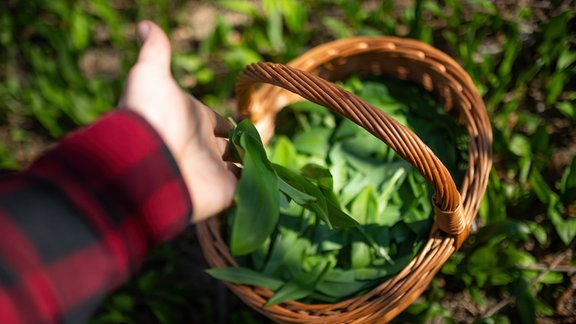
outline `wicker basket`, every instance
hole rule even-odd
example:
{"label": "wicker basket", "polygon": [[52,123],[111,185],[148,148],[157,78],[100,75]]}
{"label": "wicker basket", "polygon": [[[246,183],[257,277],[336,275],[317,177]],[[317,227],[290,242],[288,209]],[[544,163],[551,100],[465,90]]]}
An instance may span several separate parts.
{"label": "wicker basket", "polygon": [[[491,152],[492,132],[483,101],[467,73],[449,56],[421,42],[391,37],[358,37],[331,42],[312,49],[288,64],[255,63],[246,68],[237,81],[237,93],[240,110],[254,122],[265,142],[274,134],[275,115],[284,107],[303,98],[320,104],[350,119],[383,141],[419,170],[434,190],[433,202],[435,211],[435,221],[426,245],[416,257],[400,272],[363,295],[333,304],[309,304],[293,301],[270,307],[262,306],[273,293],[266,288],[226,283],[228,287],[248,305],[276,322],[291,323],[380,323],[389,321],[411,304],[425,289],[446,260],[457,250],[468,235],[471,224],[476,215],[487,184],[492,161]],[[343,79],[352,74],[369,75],[383,74],[417,83],[436,95],[466,129],[469,134],[469,163],[459,191],[449,172],[429,148],[412,132],[373,106],[329,82]],[[198,236],[205,256],[212,267],[238,266],[221,235],[218,218],[214,218],[197,225]],[[252,85],[256,83],[266,83],[253,92]]]}

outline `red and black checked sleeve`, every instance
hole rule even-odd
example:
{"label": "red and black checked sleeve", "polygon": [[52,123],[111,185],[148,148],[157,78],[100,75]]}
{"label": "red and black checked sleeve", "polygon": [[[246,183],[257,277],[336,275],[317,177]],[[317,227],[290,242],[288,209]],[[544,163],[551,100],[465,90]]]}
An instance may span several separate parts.
{"label": "red and black checked sleeve", "polygon": [[108,114],[97,122],[72,134],[40,158],[28,170],[0,179],[0,323],[85,323],[105,294],[125,280],[137,267],[151,248],[174,237],[183,230],[190,220],[192,209],[188,191],[173,157],[155,130],[140,116],[125,109]]}

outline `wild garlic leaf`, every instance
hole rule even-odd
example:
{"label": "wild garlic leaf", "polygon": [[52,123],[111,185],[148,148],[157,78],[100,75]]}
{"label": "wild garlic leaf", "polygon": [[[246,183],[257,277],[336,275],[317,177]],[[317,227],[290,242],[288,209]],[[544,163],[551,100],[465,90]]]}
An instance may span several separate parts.
{"label": "wild garlic leaf", "polygon": [[318,200],[314,195],[310,195],[286,182],[282,177],[278,177],[279,189],[281,191],[285,194],[287,198],[289,198],[299,205],[304,205],[312,203]]}
{"label": "wild garlic leaf", "polygon": [[206,272],[217,279],[239,284],[258,286],[267,288],[271,290],[275,290],[281,287],[284,283],[284,282],[273,277],[264,275],[260,272],[241,267],[223,267],[221,268],[215,268],[207,269]]}
{"label": "wild garlic leaf", "polygon": [[242,175],[239,180],[236,192],[236,210],[233,221],[230,242],[231,253],[236,256],[247,254],[255,250],[267,240],[277,224],[279,212],[279,201],[278,182],[276,174],[268,160],[259,135],[252,123],[247,119],[238,124],[231,138],[232,143],[242,158]]}
{"label": "wild garlic leaf", "polygon": [[310,235],[311,240],[316,244],[318,253],[328,252],[333,251],[338,251],[342,249],[347,245],[348,241],[349,234],[347,230],[343,229],[330,229],[327,225],[323,224],[317,224]]}
{"label": "wild garlic leaf", "polygon": [[354,270],[344,270],[336,268],[332,268],[326,275],[323,281],[319,283],[316,289],[321,295],[315,296],[317,298],[323,298],[320,296],[324,295],[327,302],[332,299],[327,297],[338,298],[347,297],[374,285],[375,282],[371,280],[366,280],[360,281],[356,279]]}
{"label": "wild garlic leaf", "polygon": [[[368,266],[371,262],[372,258],[371,247],[378,248],[375,242],[372,244],[365,239],[365,235],[359,231],[353,231],[351,238],[351,265],[354,269]],[[371,186],[367,186],[361,192],[352,204],[351,210],[352,214],[356,216],[360,223],[365,225],[368,218],[377,213],[378,211],[378,204]]]}
{"label": "wild garlic leaf", "polygon": [[330,222],[334,228],[348,228],[357,226],[359,223],[351,216],[342,210],[340,201],[333,191],[321,188],[326,198],[328,210],[328,215]]}
{"label": "wild garlic leaf", "polygon": [[274,241],[266,264],[262,271],[262,273],[269,275],[279,275],[283,268],[283,262],[285,258],[289,252],[294,253],[295,251],[296,242],[298,238],[298,234],[293,231],[279,231],[273,241]]}
{"label": "wild garlic leaf", "polygon": [[309,163],[302,168],[302,174],[316,183],[326,199],[328,210],[328,217],[333,227],[338,228],[353,227],[358,225],[358,221],[344,211],[337,196],[333,191],[334,181],[329,169],[315,164]]}
{"label": "wild garlic leaf", "polygon": [[276,291],[275,293],[268,301],[265,305],[268,306],[276,305],[286,301],[299,299],[308,296],[313,293],[317,285],[318,285],[329,270],[334,264],[325,260],[323,262],[319,263],[309,271],[303,271]]}
{"label": "wild garlic leaf", "polygon": [[329,146],[329,138],[332,133],[332,129],[327,128],[323,127],[314,127],[309,130],[305,132],[300,133],[295,136],[293,140],[294,145],[298,150],[300,152],[324,158],[325,159]]}
{"label": "wild garlic leaf", "polygon": [[560,186],[560,190],[562,197],[563,201],[567,204],[576,200],[576,159],[573,159],[569,166],[565,170],[561,179]]}
{"label": "wild garlic leaf", "polygon": [[[291,187],[297,190],[315,198],[314,200],[309,200],[304,204],[302,204],[303,207],[312,211],[321,219],[327,223],[331,228],[332,226],[328,217],[328,209],[325,197],[317,186],[303,176],[294,172],[287,168],[279,165],[274,164],[273,166],[280,179]],[[290,193],[284,192],[288,194]]]}
{"label": "wild garlic leaf", "polygon": [[296,148],[288,137],[280,135],[273,139],[272,145],[267,148],[269,153],[269,158],[271,162],[277,164],[281,165],[286,166],[293,170],[298,170],[298,154]]}
{"label": "wild garlic leaf", "polygon": [[413,257],[413,255],[403,255],[395,258],[394,263],[388,263],[382,266],[367,267],[363,268],[355,269],[354,270],[356,280],[373,280],[378,279],[382,280],[385,278],[395,274],[399,271],[403,269],[410,261]]}
{"label": "wild garlic leaf", "polygon": [[333,189],[334,182],[331,174],[329,169],[315,164],[310,163],[303,166],[301,170],[303,175],[313,180],[322,188],[330,190],[334,190]]}

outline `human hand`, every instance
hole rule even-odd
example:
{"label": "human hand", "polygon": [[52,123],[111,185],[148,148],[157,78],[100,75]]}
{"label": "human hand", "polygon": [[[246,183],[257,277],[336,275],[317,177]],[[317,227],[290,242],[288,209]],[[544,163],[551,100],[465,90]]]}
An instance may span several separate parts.
{"label": "human hand", "polygon": [[232,202],[237,180],[234,174],[236,169],[234,164],[226,161],[228,144],[227,138],[231,125],[227,120],[191,96],[183,92],[172,76],[170,71],[171,53],[170,43],[165,33],[155,24],[150,21],[143,21],[138,26],[138,36],[143,43],[136,63],[129,72],[124,93],[119,106],[138,112],[156,129],[167,145],[179,166],[189,190],[194,210],[192,222],[197,222],[214,215],[228,207]]}

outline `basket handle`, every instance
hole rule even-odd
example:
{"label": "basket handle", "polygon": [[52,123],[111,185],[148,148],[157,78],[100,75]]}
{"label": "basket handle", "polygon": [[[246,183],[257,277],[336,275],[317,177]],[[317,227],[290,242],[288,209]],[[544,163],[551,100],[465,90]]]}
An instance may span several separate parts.
{"label": "basket handle", "polygon": [[[285,89],[315,103],[323,106],[351,120],[384,142],[403,158],[414,166],[432,186],[435,192],[432,199],[435,211],[435,220],[439,229],[448,234],[456,236],[456,241],[461,241],[462,237],[467,235],[467,226],[462,209],[461,196],[448,170],[426,144],[414,133],[379,109],[373,106],[357,96],[322,78],[301,70],[296,69],[282,64],[260,62],[252,64],[245,68],[237,79],[236,88],[236,94],[240,110],[251,109],[252,86],[257,83],[268,83]],[[266,107],[257,107],[253,109],[266,109]]]}

